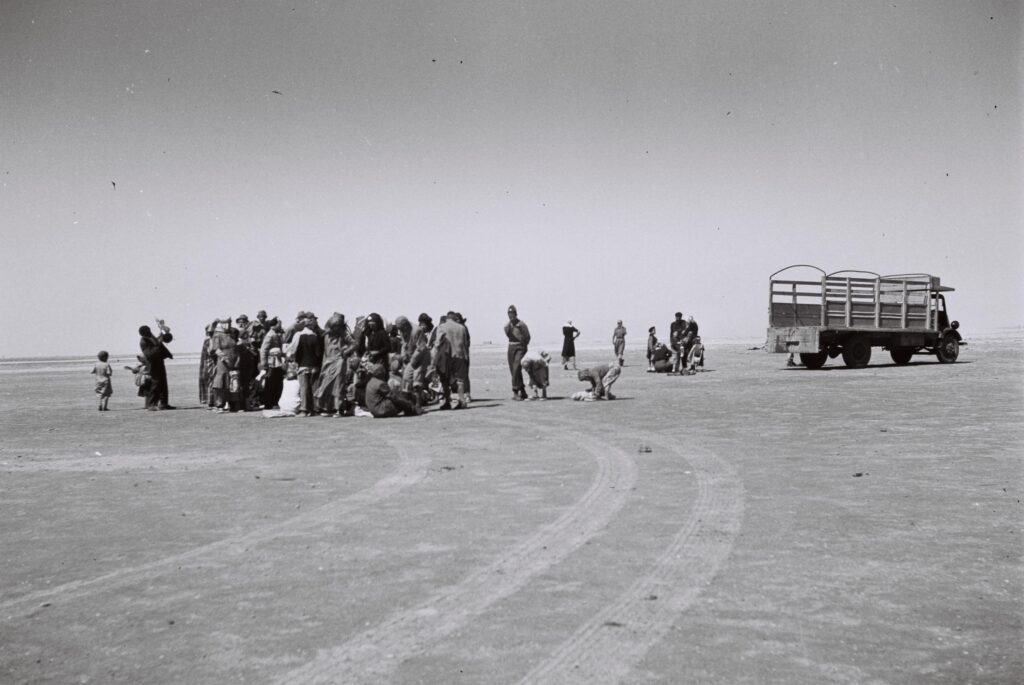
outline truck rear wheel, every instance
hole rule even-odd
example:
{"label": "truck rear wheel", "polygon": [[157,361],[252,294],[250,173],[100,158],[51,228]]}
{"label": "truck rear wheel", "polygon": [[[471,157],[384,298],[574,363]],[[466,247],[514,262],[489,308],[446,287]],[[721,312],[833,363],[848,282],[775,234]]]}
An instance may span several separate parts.
{"label": "truck rear wheel", "polygon": [[802,364],[808,369],[820,369],[825,363],[828,357],[827,352],[820,352],[818,353],[800,353],[800,359]]}
{"label": "truck rear wheel", "polygon": [[864,337],[858,336],[848,339],[843,347],[842,355],[845,365],[850,368],[862,368],[868,365],[871,357],[871,346]]}
{"label": "truck rear wheel", "polygon": [[904,365],[909,363],[913,355],[914,351],[913,349],[900,348],[890,349],[890,354],[894,362],[899,365]]}
{"label": "truck rear wheel", "polygon": [[956,335],[951,332],[947,332],[942,335],[939,346],[936,349],[936,354],[940,363],[953,363],[957,361],[959,350],[959,341]]}

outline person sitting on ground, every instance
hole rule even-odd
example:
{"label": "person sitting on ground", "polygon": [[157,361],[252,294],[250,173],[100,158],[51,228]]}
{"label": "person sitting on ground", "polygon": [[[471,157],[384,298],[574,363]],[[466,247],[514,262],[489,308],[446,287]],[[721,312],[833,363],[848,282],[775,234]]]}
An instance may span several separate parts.
{"label": "person sitting on ground", "polygon": [[621,369],[616,360],[614,364],[601,364],[582,369],[578,373],[578,380],[586,382],[591,384],[590,392],[594,399],[605,399],[612,400],[616,398],[610,391],[611,387],[619,377]]}
{"label": "person sitting on ground", "polygon": [[395,417],[400,415],[413,416],[423,414],[423,409],[416,406],[414,398],[410,394],[393,390],[388,383],[389,377],[388,369],[381,363],[374,363],[369,365],[368,371],[369,379],[366,386],[366,400],[367,408],[374,418],[382,418]]}
{"label": "person sitting on ground", "polygon": [[704,347],[702,344],[700,336],[695,336],[691,343],[687,358],[687,363],[686,374],[691,375],[695,375],[698,367],[703,371],[704,361]]}
{"label": "person sitting on ground", "polygon": [[670,373],[673,368],[673,352],[667,346],[659,342],[656,346],[652,355],[652,364],[654,372],[659,373]]}
{"label": "person sitting on ground", "polygon": [[547,400],[547,388],[549,384],[549,367],[550,355],[543,350],[537,351],[529,350],[522,359],[522,368],[526,372],[529,386],[533,393],[532,399]]}
{"label": "person sitting on ground", "polygon": [[293,362],[287,362],[281,383],[281,389],[276,407],[264,409],[262,413],[264,417],[270,418],[281,417],[293,417],[297,415],[301,400],[301,391],[296,368]]}

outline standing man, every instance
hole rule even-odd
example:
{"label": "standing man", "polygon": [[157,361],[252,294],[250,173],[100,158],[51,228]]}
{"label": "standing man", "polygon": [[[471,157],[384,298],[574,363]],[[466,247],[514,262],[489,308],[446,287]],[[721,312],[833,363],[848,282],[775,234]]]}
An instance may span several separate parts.
{"label": "standing man", "polygon": [[504,331],[509,341],[508,350],[508,363],[511,376],[513,395],[513,401],[524,401],[527,397],[523,376],[522,363],[522,358],[526,354],[531,337],[527,325],[519,319],[515,305],[509,305],[508,312],[509,323],[505,324]]}
{"label": "standing man", "polygon": [[296,373],[300,391],[300,402],[296,416],[313,416],[316,412],[315,399],[313,393],[320,369],[323,351],[321,338],[312,328],[316,321],[314,316],[307,312],[302,312],[303,316],[297,319],[294,328],[293,347],[292,357],[297,368]]}
{"label": "standing man", "polygon": [[152,382],[146,398],[146,408],[151,411],[175,409],[168,402],[168,386],[167,375],[164,360],[174,357],[164,344],[172,341],[173,337],[170,330],[161,319],[156,319],[161,332],[159,336],[154,336],[149,326],[141,326],[138,330],[140,337],[140,348],[146,360]]}
{"label": "standing man", "polygon": [[670,346],[673,351],[673,367],[671,373],[675,374],[680,373],[684,359],[682,355],[683,339],[686,323],[681,312],[676,312],[674,321],[670,323],[670,331],[669,340]]}
{"label": "standing man", "polygon": [[614,351],[620,366],[624,365],[624,358],[625,340],[627,333],[627,331],[623,325],[622,320],[618,320],[617,325],[613,332],[612,340]]}
{"label": "standing man", "polygon": [[450,409],[450,389],[453,384],[457,392],[459,402],[456,408],[463,409],[468,407],[467,391],[469,368],[470,335],[467,328],[462,322],[462,316],[450,310],[447,315],[445,322],[438,326],[434,344],[440,347],[447,345],[448,350],[447,389],[441,409]]}

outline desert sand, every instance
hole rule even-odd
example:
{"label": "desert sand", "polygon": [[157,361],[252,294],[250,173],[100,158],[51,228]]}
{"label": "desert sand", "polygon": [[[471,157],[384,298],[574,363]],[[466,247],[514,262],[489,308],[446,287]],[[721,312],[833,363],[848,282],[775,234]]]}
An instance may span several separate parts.
{"label": "desert sand", "polygon": [[[119,364],[110,412],[98,413],[91,392],[90,365],[5,366],[0,374],[0,683],[561,683],[565,682],[1012,683],[1024,682],[1024,568],[1022,564],[1024,407],[1020,339],[973,340],[953,366],[926,357],[898,368],[878,349],[869,368],[850,371],[834,360],[821,371],[785,368],[785,357],[734,345],[708,346],[706,373],[680,378],[646,373],[642,349],[630,348],[615,401],[580,403],[567,398],[583,385],[557,365],[547,402],[513,403],[502,347],[473,350],[473,404],[469,410],[387,420],[356,418],[263,419],[259,414],[215,415],[198,407],[194,363],[170,366],[172,412],[146,413]],[[611,360],[609,350],[581,350],[580,363]]]}

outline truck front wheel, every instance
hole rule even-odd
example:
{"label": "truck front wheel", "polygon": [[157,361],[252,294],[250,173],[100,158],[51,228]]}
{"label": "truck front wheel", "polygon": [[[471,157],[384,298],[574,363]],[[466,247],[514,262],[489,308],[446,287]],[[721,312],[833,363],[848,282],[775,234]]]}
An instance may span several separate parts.
{"label": "truck front wheel", "polygon": [[938,360],[942,363],[952,363],[956,362],[959,352],[959,341],[956,335],[951,332],[947,332],[942,335],[940,343],[936,350]]}
{"label": "truck front wheel", "polygon": [[828,357],[827,352],[820,352],[818,353],[800,353],[800,359],[802,364],[808,369],[820,369],[825,363]]}
{"label": "truck front wheel", "polygon": [[900,348],[895,348],[890,350],[890,354],[894,362],[898,365],[904,365],[909,363],[914,353],[914,349]]}
{"label": "truck front wheel", "polygon": [[842,357],[846,366],[850,368],[862,368],[868,365],[871,357],[871,347],[868,341],[863,337],[858,336],[849,339],[843,346]]}

